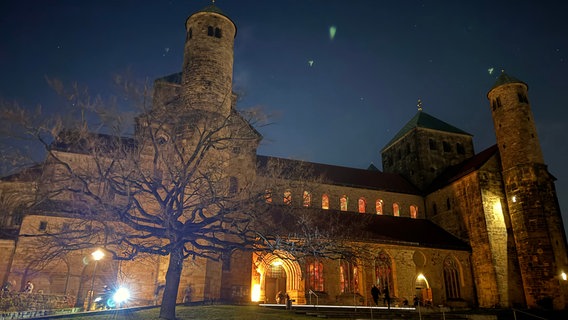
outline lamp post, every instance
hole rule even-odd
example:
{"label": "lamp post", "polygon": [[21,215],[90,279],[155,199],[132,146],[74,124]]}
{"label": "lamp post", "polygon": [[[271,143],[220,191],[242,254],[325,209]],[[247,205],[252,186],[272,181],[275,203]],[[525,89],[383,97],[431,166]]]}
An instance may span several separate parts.
{"label": "lamp post", "polygon": [[91,253],[91,255],[93,258],[95,262],[93,270],[92,278],[91,282],[90,293],[89,300],[88,298],[89,303],[86,310],[90,310],[93,301],[94,291],[94,283],[96,270],[98,261],[102,259],[104,257],[104,253],[102,250],[98,249],[97,250]]}

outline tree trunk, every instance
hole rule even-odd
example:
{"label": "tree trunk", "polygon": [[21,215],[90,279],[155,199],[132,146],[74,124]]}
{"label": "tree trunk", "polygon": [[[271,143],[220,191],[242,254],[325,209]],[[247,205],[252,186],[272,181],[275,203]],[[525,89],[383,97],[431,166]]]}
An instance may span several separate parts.
{"label": "tree trunk", "polygon": [[176,246],[171,250],[168,268],[166,275],[166,279],[159,319],[175,320],[175,309],[181,274],[183,266],[183,246]]}

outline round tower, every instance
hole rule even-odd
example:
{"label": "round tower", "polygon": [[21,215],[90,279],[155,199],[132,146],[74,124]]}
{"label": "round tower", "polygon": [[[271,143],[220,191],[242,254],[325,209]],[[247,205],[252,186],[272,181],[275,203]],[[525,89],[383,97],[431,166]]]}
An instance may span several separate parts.
{"label": "round tower", "polygon": [[544,164],[544,161],[528,99],[528,87],[525,83],[510,76],[503,72],[498,78],[496,83],[487,95],[490,101],[497,142],[503,164],[503,170],[507,170],[520,164],[533,163]]}
{"label": "round tower", "polygon": [[568,272],[568,258],[566,250],[566,238],[554,183],[555,178],[550,174],[544,161],[528,97],[528,85],[502,72],[493,88],[487,94],[490,104],[501,162],[505,193],[511,228],[513,232],[521,279],[523,285],[525,301],[529,308],[539,307],[561,309],[566,308],[568,299],[568,286],[562,275]]}
{"label": "round tower", "polygon": [[219,8],[212,4],[188,17],[186,21],[186,36],[182,74],[181,95],[188,108],[208,111],[228,115],[231,109],[233,68],[233,53],[234,39],[236,35],[236,26]]}

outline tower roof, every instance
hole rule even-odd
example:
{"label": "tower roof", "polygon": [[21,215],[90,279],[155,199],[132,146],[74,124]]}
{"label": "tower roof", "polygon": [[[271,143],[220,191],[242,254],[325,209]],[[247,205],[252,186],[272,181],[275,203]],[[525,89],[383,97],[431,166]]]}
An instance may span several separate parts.
{"label": "tower roof", "polygon": [[220,15],[224,17],[230,21],[235,27],[235,38],[237,30],[236,25],[229,16],[226,15],[220,8],[215,5],[213,0],[211,4],[206,7],[191,14],[186,20],[186,22],[194,15],[200,13],[212,13]]}
{"label": "tower roof", "polygon": [[423,111],[418,111],[418,113],[409,121],[406,124],[389,142],[382,150],[384,150],[391,146],[395,142],[404,136],[411,131],[417,128],[422,128],[435,130],[466,135],[472,135],[456,127],[449,124],[430,115]]}
{"label": "tower roof", "polygon": [[196,12],[209,12],[216,13],[221,15],[226,16],[224,12],[213,3],[206,7]]}
{"label": "tower roof", "polygon": [[492,87],[491,90],[502,85],[514,83],[519,83],[523,84],[528,87],[528,85],[522,81],[518,80],[518,79],[507,74],[503,71],[502,72],[497,79],[495,83]]}

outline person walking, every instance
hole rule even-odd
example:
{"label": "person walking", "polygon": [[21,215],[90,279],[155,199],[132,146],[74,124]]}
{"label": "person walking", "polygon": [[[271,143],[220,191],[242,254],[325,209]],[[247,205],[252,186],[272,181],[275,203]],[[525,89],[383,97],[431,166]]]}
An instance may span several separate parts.
{"label": "person walking", "polygon": [[374,302],[376,306],[378,306],[378,302],[380,293],[380,289],[375,285],[373,285],[371,289],[371,294]]}
{"label": "person walking", "polygon": [[390,308],[390,296],[388,286],[385,286],[383,292],[384,296],[383,303],[387,305],[389,310]]}

